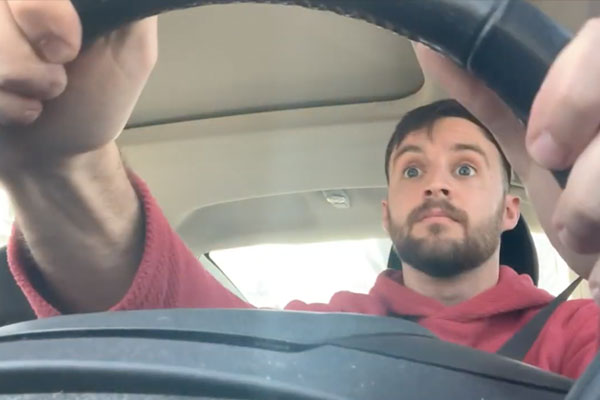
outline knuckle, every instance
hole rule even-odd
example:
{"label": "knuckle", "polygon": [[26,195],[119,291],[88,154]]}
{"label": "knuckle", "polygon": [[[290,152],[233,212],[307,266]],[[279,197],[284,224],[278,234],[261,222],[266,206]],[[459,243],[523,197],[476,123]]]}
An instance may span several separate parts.
{"label": "knuckle", "polygon": [[12,121],[15,124],[21,125],[25,125],[33,123],[38,117],[41,111],[35,109],[25,108],[21,108],[18,112],[14,117]]}
{"label": "knuckle", "polygon": [[53,71],[47,74],[47,79],[45,79],[45,86],[42,90],[44,99],[49,100],[57,97],[65,91],[67,84],[67,76],[65,68],[63,66],[55,65],[53,67]]}
{"label": "knuckle", "polygon": [[53,14],[53,10],[60,6],[62,2],[40,2],[39,0],[27,1],[19,1],[11,0],[11,12],[16,21],[25,21],[28,23],[37,25],[39,27],[49,27]]}
{"label": "knuckle", "polygon": [[48,12],[44,7],[40,7],[40,4],[36,1],[21,1],[17,2],[12,2],[11,11],[14,18],[21,29],[32,26],[40,33],[44,33],[48,26]]}
{"label": "knuckle", "polygon": [[157,46],[149,46],[148,50],[146,51],[145,64],[149,69],[153,69],[155,66],[158,60],[158,51]]}
{"label": "knuckle", "polygon": [[12,15],[16,18],[21,17],[27,17],[31,15],[37,16],[36,12],[39,10],[39,4],[35,1],[21,2],[17,2],[13,0],[9,0],[9,4],[11,8]]}
{"label": "knuckle", "polygon": [[140,36],[136,42],[136,46],[139,50],[141,55],[141,60],[146,67],[152,68],[156,65],[158,58],[158,45],[156,36],[151,34],[146,34]]}
{"label": "knuckle", "polygon": [[589,19],[585,22],[583,26],[582,31],[591,31],[600,34],[600,17],[594,17]]}
{"label": "knuckle", "polygon": [[[570,89],[561,88],[556,94],[556,98],[560,99],[560,108],[562,113],[568,113],[571,117],[567,120],[582,121],[587,121],[591,119],[595,119],[597,112],[598,99],[596,94],[591,94],[587,89],[576,89],[581,84],[574,81],[572,85],[565,85],[570,87]],[[556,120],[556,117],[549,117],[551,121],[557,121],[562,123],[561,128],[556,130],[555,134],[562,133],[562,135],[554,135],[559,144],[567,148],[576,147],[588,141],[590,135],[594,134],[595,130],[582,129],[577,135],[572,135],[572,129],[565,129],[564,121],[561,119]]]}
{"label": "knuckle", "polygon": [[79,48],[80,43],[81,27],[79,22],[79,18],[74,7],[70,1],[58,1],[36,0],[23,1],[19,0],[11,0],[11,11],[16,23],[32,45],[39,47],[50,38],[63,44],[69,53],[77,53]]}
{"label": "knuckle", "polygon": [[141,54],[146,65],[152,66],[156,63],[158,55],[158,44],[157,25],[156,18],[150,18],[134,23],[124,30],[123,34],[127,36],[127,40],[131,46],[127,46],[136,49]]}
{"label": "knuckle", "polygon": [[579,232],[583,235],[590,233],[589,231],[600,228],[600,209],[598,206],[597,202],[592,199],[591,196],[577,196],[571,200],[574,200],[567,212],[567,217],[569,225],[573,227],[575,232]]}
{"label": "knuckle", "polygon": [[133,47],[137,53],[137,61],[142,67],[151,68],[156,64],[158,57],[158,47],[156,42],[152,38],[146,37],[141,37],[133,43]]}
{"label": "knuckle", "polygon": [[558,90],[556,94],[558,99],[560,98],[563,107],[566,107],[573,112],[582,112],[589,108],[589,101],[582,95],[582,91],[578,90],[573,90],[573,84],[570,83],[576,83],[576,81],[574,82],[569,78]]}
{"label": "knuckle", "polygon": [[48,100],[56,97],[62,93],[66,87],[67,81],[66,71],[63,66],[57,65],[30,65],[19,68],[6,69],[0,72],[0,89],[29,97],[33,97],[43,100]]}
{"label": "knuckle", "polygon": [[118,54],[112,55],[120,66],[128,75],[137,76],[144,76],[149,75],[157,63],[158,57],[158,48],[157,39],[142,35],[137,35],[137,37],[132,37],[128,38],[127,45],[119,49]]}
{"label": "knuckle", "polygon": [[36,101],[23,99],[16,96],[2,96],[2,92],[0,92],[0,124],[7,126],[24,125],[34,122],[39,116],[42,110],[41,103]]}
{"label": "knuckle", "polygon": [[26,81],[26,77],[24,77],[21,70],[17,69],[7,69],[0,71],[0,88],[11,90],[22,85]]}

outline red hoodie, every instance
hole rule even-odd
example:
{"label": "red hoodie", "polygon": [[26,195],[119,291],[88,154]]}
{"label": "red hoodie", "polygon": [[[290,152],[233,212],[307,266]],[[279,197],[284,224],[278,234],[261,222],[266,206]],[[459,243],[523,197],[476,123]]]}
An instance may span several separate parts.
{"label": "red hoodie", "polygon": [[[551,295],[535,287],[528,275],[519,275],[510,268],[503,265],[497,286],[459,304],[447,307],[435,300],[421,295],[403,286],[401,272],[388,270],[379,276],[369,294],[342,292],[336,293],[328,304],[307,304],[300,301],[292,301],[285,309],[327,312],[349,312],[388,316],[409,315],[417,317],[418,323],[431,331],[441,339],[489,352],[495,352],[524,324],[553,299]],[[227,290],[208,273],[172,229],[144,183],[136,178],[134,183],[144,204],[146,223],[146,243],[142,260],[131,287],[122,300],[110,309],[115,311],[141,309],[174,308],[253,308]],[[525,362],[572,378],[580,376],[597,352],[599,343],[599,308],[590,300],[576,300],[563,303],[553,314],[525,358]],[[54,316],[61,314],[41,296],[32,285],[18,256],[18,241],[14,233],[8,243],[8,260],[12,273],[38,317]]]}

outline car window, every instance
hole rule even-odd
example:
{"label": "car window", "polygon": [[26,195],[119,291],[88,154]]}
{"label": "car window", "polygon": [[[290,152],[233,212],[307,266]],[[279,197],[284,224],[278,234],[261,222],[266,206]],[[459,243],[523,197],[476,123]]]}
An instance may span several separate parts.
{"label": "car window", "polygon": [[[391,243],[389,239],[368,238],[360,240],[336,241],[299,244],[266,244],[210,252],[210,258],[228,277],[250,303],[259,307],[282,308],[291,300],[298,299],[307,302],[328,302],[335,292],[345,290],[366,294],[373,285],[378,274],[386,268]],[[538,254],[540,269],[540,277],[539,286],[556,296],[567,287],[570,281],[569,267],[552,246],[545,234],[535,232],[533,236]]]}
{"label": "car window", "polygon": [[291,300],[298,299],[308,302],[328,302],[332,294],[341,290],[363,293],[367,293],[373,285],[378,274],[385,268],[391,243],[389,239],[368,238],[366,239],[299,244],[266,244],[211,252],[210,257],[231,280],[251,304],[261,307],[282,308]]}

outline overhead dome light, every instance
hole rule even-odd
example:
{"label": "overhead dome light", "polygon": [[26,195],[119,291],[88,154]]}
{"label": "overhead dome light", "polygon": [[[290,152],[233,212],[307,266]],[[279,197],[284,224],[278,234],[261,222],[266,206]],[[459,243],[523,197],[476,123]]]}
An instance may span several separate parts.
{"label": "overhead dome light", "polygon": [[341,209],[347,209],[351,206],[349,197],[347,193],[343,190],[330,190],[328,191],[323,191],[323,194],[327,202],[336,208]]}

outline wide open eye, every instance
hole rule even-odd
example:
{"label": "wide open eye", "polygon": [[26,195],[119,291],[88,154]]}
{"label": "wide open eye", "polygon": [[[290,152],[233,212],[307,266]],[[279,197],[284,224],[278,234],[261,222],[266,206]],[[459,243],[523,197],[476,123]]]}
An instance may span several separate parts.
{"label": "wide open eye", "polygon": [[413,166],[409,166],[411,167],[408,167],[404,170],[403,175],[406,178],[412,179],[417,177],[421,175],[421,170],[418,168]]}
{"label": "wide open eye", "polygon": [[458,176],[465,177],[473,176],[475,175],[477,171],[476,172],[475,168],[468,164],[462,164],[457,167],[456,171],[455,171]]}

